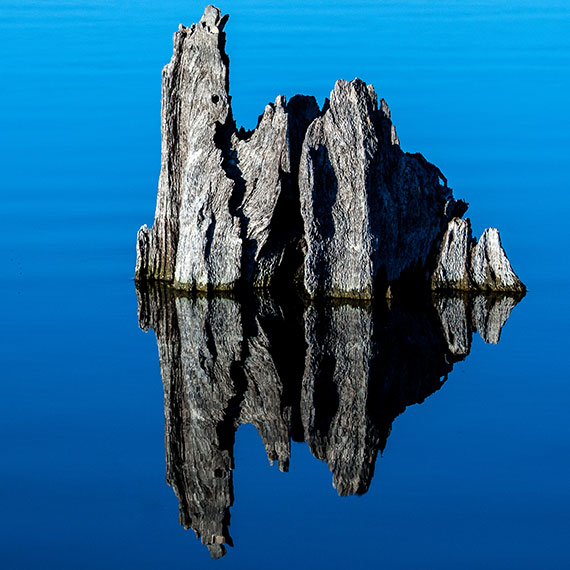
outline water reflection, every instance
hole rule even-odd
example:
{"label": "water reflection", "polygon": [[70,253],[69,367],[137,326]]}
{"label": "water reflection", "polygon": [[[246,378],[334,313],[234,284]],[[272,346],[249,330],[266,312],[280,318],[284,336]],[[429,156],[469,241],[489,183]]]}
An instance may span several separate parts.
{"label": "water reflection", "polygon": [[221,557],[232,540],[228,530],[233,494],[232,472],[235,432],[240,424],[253,423],[261,437],[270,463],[276,462],[281,471],[288,471],[291,441],[307,442],[313,456],[328,463],[335,488],[340,495],[365,494],[373,477],[376,457],[385,447],[394,419],[408,406],[422,401],[443,386],[455,363],[469,355],[472,335],[477,329],[486,342],[497,343],[502,328],[517,300],[510,297],[437,297],[411,306],[396,303],[371,305],[336,302],[303,305],[299,300],[286,304],[264,296],[239,299],[224,296],[188,297],[162,286],[138,288],[139,322],[142,329],[155,329],[164,390],[167,479],[179,499],[181,525],[193,529],[214,558]]}

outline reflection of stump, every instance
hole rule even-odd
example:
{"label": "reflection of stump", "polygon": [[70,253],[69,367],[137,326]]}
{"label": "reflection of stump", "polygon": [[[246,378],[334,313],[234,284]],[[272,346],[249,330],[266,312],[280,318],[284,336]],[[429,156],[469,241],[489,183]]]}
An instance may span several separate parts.
{"label": "reflection of stump", "polygon": [[440,388],[455,363],[468,355],[472,334],[478,326],[484,339],[495,343],[515,301],[504,297],[436,297],[433,305],[409,307],[351,303],[281,304],[268,297],[248,297],[240,300],[226,296],[190,297],[162,286],[153,287],[146,285],[137,287],[140,326],[156,333],[164,391],[167,480],[178,496],[181,525],[194,529],[214,558],[225,554],[224,544],[233,544],[228,531],[233,494],[232,472],[235,433],[239,424],[250,423],[257,428],[271,463],[276,462],[282,471],[288,470],[291,438],[307,441],[313,455],[327,463],[333,475],[333,484],[340,495],[361,494],[369,489],[378,451],[384,448],[394,419],[408,406],[422,401]]}
{"label": "reflection of stump", "polygon": [[342,305],[320,307],[310,306],[305,313],[307,352],[301,404],[306,440],[314,456],[327,462],[333,474],[333,485],[341,495],[360,494],[367,490],[372,474],[378,448],[370,438],[371,427],[367,409],[368,390],[374,353],[372,313],[364,306]]}
{"label": "reflection of stump", "polygon": [[226,421],[228,411],[236,394],[232,373],[235,363],[239,361],[243,344],[239,306],[229,299],[218,298],[210,300],[175,297],[164,287],[141,294],[144,302],[139,306],[140,314],[150,318],[149,325],[155,328],[164,390],[165,418],[165,439],[167,470],[167,483],[173,487],[179,501],[180,523],[186,528],[193,528],[215,558],[224,555],[223,543],[231,543],[228,528],[230,516],[229,509],[233,501],[232,471],[234,426]]}

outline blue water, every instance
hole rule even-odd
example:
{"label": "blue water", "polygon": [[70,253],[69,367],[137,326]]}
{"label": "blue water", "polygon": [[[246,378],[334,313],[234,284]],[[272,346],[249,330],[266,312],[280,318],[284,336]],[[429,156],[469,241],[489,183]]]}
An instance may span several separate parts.
{"label": "blue water", "polygon": [[266,102],[278,94],[313,93],[322,103],[337,78],[361,77],[389,102],[403,149],[420,152],[441,168],[458,197],[466,199],[476,234],[487,226],[498,226],[513,265],[530,292],[514,310],[496,347],[475,339],[469,358],[457,364],[442,390],[397,418],[367,495],[338,498],[326,465],[312,457],[306,444],[293,444],[290,473],[268,467],[262,443],[252,426],[241,426],[236,435],[234,484],[235,496],[230,528],[235,545],[222,560],[212,561],[203,545],[178,524],[178,501],[165,480],[163,396],[155,336],[139,331],[133,274],[135,233],[141,224],[152,224],[160,159],[160,68],[170,59],[172,32],[199,19],[204,6],[195,2],[3,0],[0,6],[0,163],[2,167],[0,226],[3,379],[0,401],[0,565],[5,569],[282,568],[290,567],[371,568],[570,568],[570,496],[570,378],[567,362],[570,281],[568,219],[570,212],[570,7],[567,1],[393,2],[289,2],[278,5],[228,1],[219,7],[231,15],[227,28],[232,102],[237,122],[251,128]]}

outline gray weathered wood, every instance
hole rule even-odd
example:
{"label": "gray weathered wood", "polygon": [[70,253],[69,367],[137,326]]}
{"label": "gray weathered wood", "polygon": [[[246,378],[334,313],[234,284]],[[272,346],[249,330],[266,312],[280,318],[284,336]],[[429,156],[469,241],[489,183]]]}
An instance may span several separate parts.
{"label": "gray weathered wood", "polygon": [[441,171],[419,154],[402,152],[386,101],[378,99],[373,87],[359,80],[338,81],[321,111],[313,97],[295,95],[288,103],[282,95],[266,106],[254,131],[237,130],[232,112],[229,93],[229,60],[225,50],[225,17],[215,6],[207,6],[200,21],[188,28],[181,26],[174,36],[173,56],[162,72],[162,158],[155,218],[152,228],[142,225],[137,236],[136,280],[161,280],[184,290],[231,290],[241,285],[264,288],[295,283],[309,296],[368,298],[407,287],[449,289],[524,292],[524,286],[513,272],[495,229],[487,230],[473,248],[468,220],[460,220],[468,205],[454,198]]}
{"label": "gray weathered wood", "polygon": [[[291,154],[298,153],[305,129],[319,111],[314,98],[296,97],[287,105],[284,97],[277,97],[275,103],[267,106],[256,129],[251,134],[237,130],[231,110],[229,92],[229,60],[225,52],[225,35],[223,29],[227,19],[214,6],[208,6],[199,22],[188,28],[181,26],[174,36],[173,58],[163,71],[162,104],[162,163],[154,225],[151,229],[143,226],[137,235],[137,260],[135,276],[138,280],[153,279],[171,282],[179,288],[203,290],[233,289],[241,281],[260,287],[268,286],[289,258],[289,250],[295,250],[301,232],[300,217],[296,220],[289,213],[296,202],[292,166]],[[277,220],[277,215],[291,219]]]}
{"label": "gray weathered wood", "polygon": [[484,231],[479,241],[473,239],[469,219],[453,218],[449,223],[441,243],[436,266],[431,278],[432,289],[440,290],[485,291],[520,293],[524,293],[527,289],[514,272],[502,246],[498,230],[494,228],[489,228]]}
{"label": "gray weathered wood", "polygon": [[304,140],[300,166],[299,187],[307,250],[304,265],[304,286],[310,296],[371,297],[378,282],[391,283],[405,277],[425,280],[432,251],[437,245],[448,219],[448,212],[455,210],[457,205],[439,170],[420,155],[405,154],[400,148],[387,104],[382,100],[379,108],[376,94],[372,86],[356,79],[350,82],[338,80],[330,96],[330,103],[324,114],[311,124]]}

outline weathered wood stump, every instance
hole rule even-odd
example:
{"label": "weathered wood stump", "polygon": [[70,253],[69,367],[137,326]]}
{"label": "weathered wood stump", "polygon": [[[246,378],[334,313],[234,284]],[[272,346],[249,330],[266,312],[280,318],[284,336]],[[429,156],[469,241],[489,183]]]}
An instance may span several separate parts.
{"label": "weathered wood stump", "polygon": [[254,131],[238,130],[233,118],[229,93],[229,60],[225,50],[225,17],[213,6],[207,6],[200,21],[188,28],[181,25],[175,34],[173,56],[162,72],[162,160],[154,227],[142,226],[138,233],[135,279],[165,281],[177,288],[193,290],[230,290],[240,286],[265,288],[295,284],[308,296],[367,298],[404,288],[421,288],[525,292],[525,288],[511,268],[495,229],[486,230],[476,246],[473,242],[468,220],[461,220],[468,204],[454,198],[441,171],[419,154],[403,153],[386,102],[378,99],[373,87],[359,80],[339,80],[321,110],[313,97],[295,96],[288,103],[282,95],[266,106]]}

